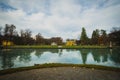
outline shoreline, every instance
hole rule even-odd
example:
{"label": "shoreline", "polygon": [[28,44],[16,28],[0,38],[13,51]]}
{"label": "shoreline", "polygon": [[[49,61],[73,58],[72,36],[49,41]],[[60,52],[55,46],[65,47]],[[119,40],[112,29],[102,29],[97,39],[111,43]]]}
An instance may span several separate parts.
{"label": "shoreline", "polygon": [[56,63],[52,63],[46,64],[48,63],[44,64],[34,64],[34,66],[23,67],[15,68],[8,69],[4,70],[0,70],[0,75],[4,75],[18,72],[31,70],[36,69],[49,68],[62,67],[78,67],[86,69],[91,69],[104,70],[111,71],[120,72],[120,68],[115,67],[103,66],[99,65],[95,65],[89,64],[91,65],[87,64],[68,64]]}
{"label": "shoreline", "polygon": [[[86,46],[57,46],[43,45],[18,45],[20,46],[17,45],[13,46],[6,46],[8,47],[4,46],[3,49],[113,49],[107,46],[88,46],[90,45]],[[113,48],[114,48],[114,47],[113,46]]]}

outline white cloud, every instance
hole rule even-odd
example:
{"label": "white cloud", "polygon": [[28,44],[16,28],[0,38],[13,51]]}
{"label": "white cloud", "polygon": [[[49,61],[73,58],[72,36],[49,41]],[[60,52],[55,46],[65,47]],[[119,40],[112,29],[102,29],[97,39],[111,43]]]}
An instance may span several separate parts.
{"label": "white cloud", "polygon": [[120,4],[119,0],[100,0],[95,1],[93,0],[90,2],[89,2],[82,0],[35,0],[32,2],[29,0],[23,0],[25,1],[20,0],[16,1],[12,0],[10,0],[8,4],[15,8],[18,10],[16,10],[5,12],[0,11],[0,22],[3,27],[6,23],[9,24],[15,24],[18,30],[23,29],[29,28],[33,33],[34,35],[40,32],[43,36],[47,37],[60,36],[65,39],[70,38],[78,38],[81,32],[81,27],[85,27],[87,32],[88,36],[91,37],[92,31],[95,29],[104,29],[108,31],[109,31],[111,27],[118,26],[119,28],[120,22],[120,14],[119,16],[120,10]]}

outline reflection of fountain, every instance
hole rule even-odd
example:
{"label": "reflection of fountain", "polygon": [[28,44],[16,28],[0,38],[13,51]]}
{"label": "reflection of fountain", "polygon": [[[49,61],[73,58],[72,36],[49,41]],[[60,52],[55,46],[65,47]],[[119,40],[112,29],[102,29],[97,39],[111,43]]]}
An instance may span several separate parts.
{"label": "reflection of fountain", "polygon": [[63,55],[62,54],[62,49],[58,49],[59,56]]}
{"label": "reflection of fountain", "polygon": [[110,49],[110,53],[112,54],[112,49]]}
{"label": "reflection of fountain", "polygon": [[110,40],[110,48],[112,48],[112,42]]}

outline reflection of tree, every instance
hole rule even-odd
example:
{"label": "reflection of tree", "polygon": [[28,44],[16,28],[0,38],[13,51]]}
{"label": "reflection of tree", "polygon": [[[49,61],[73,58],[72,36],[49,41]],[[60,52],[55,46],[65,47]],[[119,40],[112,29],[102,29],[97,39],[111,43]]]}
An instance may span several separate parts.
{"label": "reflection of tree", "polygon": [[62,54],[58,52],[62,52],[57,49],[34,49],[36,50],[32,49],[12,49],[10,50],[4,50],[0,51],[0,56],[1,58],[0,59],[2,68],[5,69],[10,68],[14,66],[14,61],[19,57],[18,61],[19,60],[21,62],[28,63],[31,59],[31,53],[35,51],[35,55],[40,57],[44,52],[57,53],[61,55]]}
{"label": "reflection of tree", "polygon": [[39,57],[43,54],[45,53],[43,52],[48,52],[55,53],[59,53],[59,50],[57,49],[36,49],[36,51],[35,55],[38,57]]}
{"label": "reflection of tree", "polygon": [[1,61],[3,66],[2,66],[4,69],[13,67],[14,66],[14,62],[19,55],[19,60],[25,62],[29,62],[31,57],[30,58],[30,53],[34,50],[30,49],[16,49],[12,50],[14,49],[7,51],[8,50],[3,50],[0,54],[2,60]]}
{"label": "reflection of tree", "polygon": [[10,68],[15,64],[12,62],[12,58],[8,56],[10,55],[7,55],[3,53],[2,54],[2,59],[1,57],[2,61],[1,59],[2,63],[2,68],[5,69]]}
{"label": "reflection of tree", "polygon": [[40,57],[45,51],[45,49],[36,49],[36,51],[35,55],[38,57]]}
{"label": "reflection of tree", "polygon": [[117,49],[113,49],[111,56],[110,54],[110,59],[115,62],[115,63],[120,64],[120,48],[115,48]]}
{"label": "reflection of tree", "polygon": [[112,54],[111,53],[109,49],[80,49],[81,54],[83,62],[84,65],[86,62],[87,56],[89,52],[91,52],[93,56],[94,60],[95,61],[100,62],[101,60],[101,56],[102,58],[102,62],[107,62],[108,58],[108,55],[110,55],[110,59],[116,63],[120,64],[120,53],[119,49],[113,49]]}
{"label": "reflection of tree", "polygon": [[75,51],[77,49],[66,49],[67,52]]}
{"label": "reflection of tree", "polygon": [[32,49],[15,49],[17,50],[13,50],[14,52],[12,53],[18,57],[18,55],[19,57],[20,55],[19,60],[25,62],[29,62],[31,57],[31,55],[30,57],[31,52],[35,51]]}
{"label": "reflection of tree", "polygon": [[59,56],[63,55],[62,54],[62,49],[58,49]]}
{"label": "reflection of tree", "polygon": [[87,56],[90,51],[90,49],[80,49],[82,60],[83,60],[83,64],[85,64],[87,59]]}
{"label": "reflection of tree", "polygon": [[108,49],[80,49],[81,54],[83,62],[84,65],[86,62],[88,53],[91,52],[92,56],[93,54],[94,61],[100,62],[100,56],[104,57],[102,58],[102,62],[106,62],[108,58],[108,53],[109,53]]}
{"label": "reflection of tree", "polygon": [[46,51],[53,53],[58,53],[58,49],[47,49]]}
{"label": "reflection of tree", "polygon": [[102,56],[103,57],[102,62],[106,62],[107,61],[109,52],[108,49],[91,49],[93,57],[95,61],[100,62],[100,56]]}

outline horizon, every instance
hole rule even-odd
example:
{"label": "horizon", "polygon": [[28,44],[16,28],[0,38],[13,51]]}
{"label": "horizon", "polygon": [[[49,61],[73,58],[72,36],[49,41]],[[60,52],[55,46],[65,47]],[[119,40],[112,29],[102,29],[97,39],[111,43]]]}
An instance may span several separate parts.
{"label": "horizon", "polygon": [[75,0],[36,0],[32,1],[28,0],[21,1],[15,0],[17,1],[11,0],[1,0],[0,3],[0,26],[4,27],[6,23],[7,24],[13,24],[15,25],[18,32],[22,29],[29,29],[31,30],[33,35],[31,36],[35,36],[37,33],[41,33],[45,38],[58,37],[60,37],[64,39],[62,40],[71,39],[77,39],[79,38],[81,34],[82,28],[83,26],[86,30],[87,36],[90,38],[92,34],[93,30],[98,29],[103,29],[107,31],[108,34],[112,28],[115,27],[120,27],[120,9],[120,1],[118,0]]}

